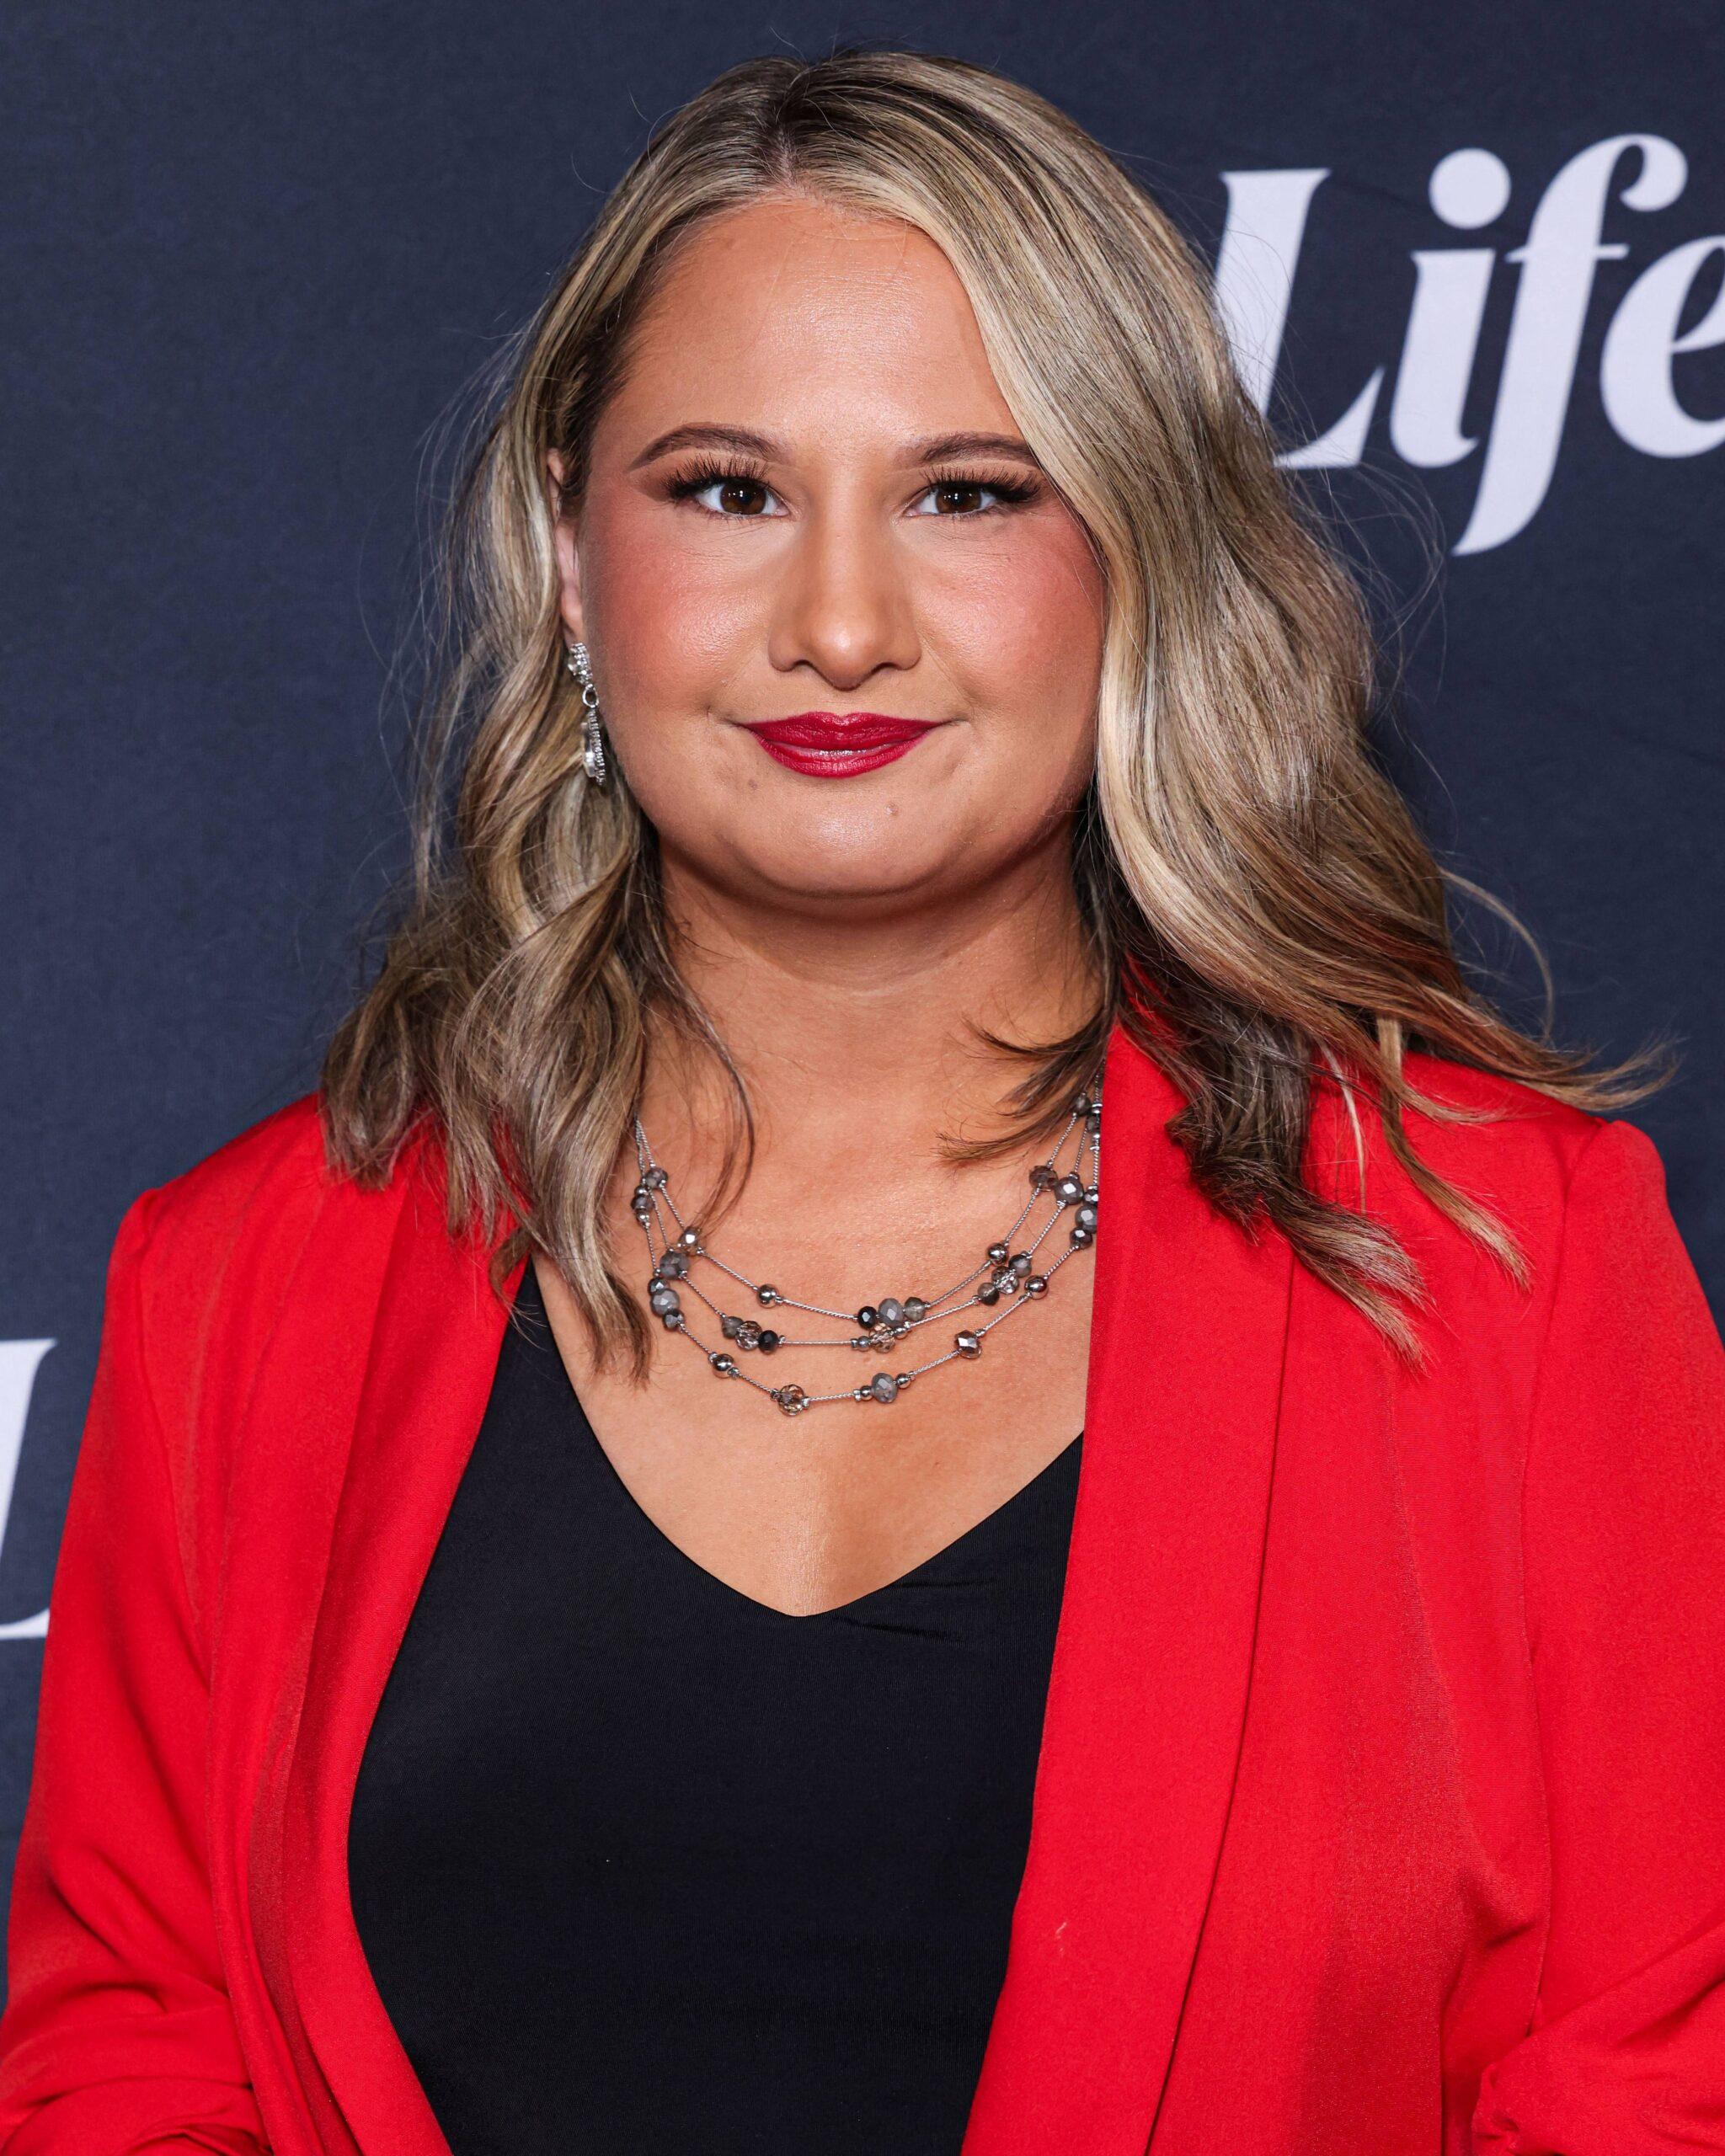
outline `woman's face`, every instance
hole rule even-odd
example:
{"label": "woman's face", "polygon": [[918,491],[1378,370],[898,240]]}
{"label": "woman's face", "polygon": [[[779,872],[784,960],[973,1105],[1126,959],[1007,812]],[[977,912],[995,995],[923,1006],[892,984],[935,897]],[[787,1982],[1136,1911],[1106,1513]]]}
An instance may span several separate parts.
{"label": "woman's face", "polygon": [[[969,302],[945,255],[916,227],[786,197],[726,213],[688,237],[641,322],[625,379],[596,425],[585,499],[559,535],[566,627],[589,644],[611,750],[661,838],[666,867],[736,898],[849,916],[975,894],[1008,872],[1065,862],[1065,823],[1091,774],[1103,629],[1103,580],[1081,526],[1039,470],[992,376]],[[754,728],[815,714],[776,739]],[[864,714],[927,728],[918,734],[866,722]]]}

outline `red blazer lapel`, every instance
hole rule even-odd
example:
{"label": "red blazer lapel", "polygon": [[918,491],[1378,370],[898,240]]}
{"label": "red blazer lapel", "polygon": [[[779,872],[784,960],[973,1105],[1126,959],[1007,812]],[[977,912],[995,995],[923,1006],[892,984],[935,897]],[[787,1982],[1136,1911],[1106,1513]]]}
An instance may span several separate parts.
{"label": "red blazer lapel", "polygon": [[[397,1188],[362,1196],[320,1174],[291,1176],[249,1202],[236,1257],[204,1232],[195,1235],[200,1279],[212,1260],[226,1275],[222,1324],[198,1323],[185,1396],[197,1404],[207,1457],[225,1465],[200,1503],[217,1507],[221,1582],[211,1663],[211,1865],[218,1925],[250,1945],[251,1957],[231,1952],[229,1977],[236,2011],[254,2033],[249,2069],[284,2149],[350,2149],[307,2040],[296,1990],[289,1956],[298,1918],[321,1903],[326,1886],[285,1848],[285,1825],[319,1606],[380,1293],[399,1232],[403,1197]],[[300,2114],[303,2140],[287,2137],[281,2120],[290,2106]],[[197,1286],[184,1284],[177,1297],[195,1311]]]}
{"label": "red blazer lapel", "polygon": [[964,2147],[967,2156],[1144,2156],[1159,2105],[1231,1796],[1251,1670],[1294,1262],[1285,1239],[1268,1233],[1255,1244],[1212,1212],[1188,1181],[1184,1158],[1163,1128],[1182,1099],[1165,1075],[1117,1029],[1106,1064],[1096,1298],[1085,1433],[1065,1596],[1053,1662],[1025,1875],[1016,1908],[1007,1972]]}
{"label": "red blazer lapel", "polygon": [[[448,2156],[446,2143],[371,1978],[352,1914],[347,1864],[347,1827],[363,1750],[389,1672],[483,1418],[506,1315],[486,1281],[485,1250],[450,1240],[431,1182],[412,1176],[391,1251],[370,1345],[313,1646],[285,1823],[284,1870],[294,1993],[329,2093],[355,2146],[368,2156]],[[511,1294],[521,1274],[518,1265],[505,1284]]]}

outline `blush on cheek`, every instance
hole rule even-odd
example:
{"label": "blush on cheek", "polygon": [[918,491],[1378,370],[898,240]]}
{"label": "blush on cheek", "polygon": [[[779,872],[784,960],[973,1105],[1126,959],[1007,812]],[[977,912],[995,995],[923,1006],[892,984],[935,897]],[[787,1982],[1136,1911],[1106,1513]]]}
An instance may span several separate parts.
{"label": "blush on cheek", "polygon": [[708,547],[665,546],[662,535],[626,516],[607,527],[584,566],[584,594],[600,666],[620,717],[644,712],[670,718],[707,714],[724,700],[724,684],[746,670],[762,637],[758,597],[739,589],[735,575],[714,573]]}
{"label": "blush on cheek", "polygon": [[981,708],[1046,722],[1057,712],[1088,713],[1093,707],[1103,643],[1103,589],[1083,536],[1058,530],[979,565],[963,582],[953,580],[940,596],[941,635],[965,695]]}

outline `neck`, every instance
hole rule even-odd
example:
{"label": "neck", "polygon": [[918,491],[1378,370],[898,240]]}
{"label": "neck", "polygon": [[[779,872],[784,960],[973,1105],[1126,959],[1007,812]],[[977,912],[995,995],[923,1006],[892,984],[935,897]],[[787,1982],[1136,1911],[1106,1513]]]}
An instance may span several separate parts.
{"label": "neck", "polygon": [[[1071,1034],[1094,1013],[1101,992],[1065,863],[1064,839],[1058,859],[1044,854],[974,894],[926,904],[781,910],[743,902],[670,860],[665,866],[666,911],[680,971],[716,1027],[748,1090],[761,1146],[827,1166],[901,1148],[926,1152],[938,1132],[977,1138],[998,1131],[1008,1094],[1028,1068],[979,1038],[977,1027],[1028,1045]],[[642,1117],[654,1143],[688,1144],[726,1093],[724,1075],[662,1040],[652,1054]]]}

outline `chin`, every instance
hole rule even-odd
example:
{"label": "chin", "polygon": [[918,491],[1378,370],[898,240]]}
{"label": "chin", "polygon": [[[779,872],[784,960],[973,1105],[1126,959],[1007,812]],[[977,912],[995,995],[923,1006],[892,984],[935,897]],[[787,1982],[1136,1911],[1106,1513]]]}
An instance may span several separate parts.
{"label": "chin", "polygon": [[757,889],[765,889],[781,903],[815,913],[835,908],[854,909],[860,918],[932,899],[947,881],[941,863],[932,864],[926,874],[910,871],[903,860],[810,861],[806,857],[755,864]]}
{"label": "chin", "polygon": [[863,833],[852,827],[836,831],[823,827],[823,819],[810,818],[798,829],[782,825],[755,847],[744,834],[733,834],[732,875],[740,872],[747,886],[782,903],[802,902],[812,910],[833,905],[894,906],[932,894],[953,883],[954,866],[966,850],[958,833],[943,845],[938,834],[907,834],[895,820],[888,829]]}

